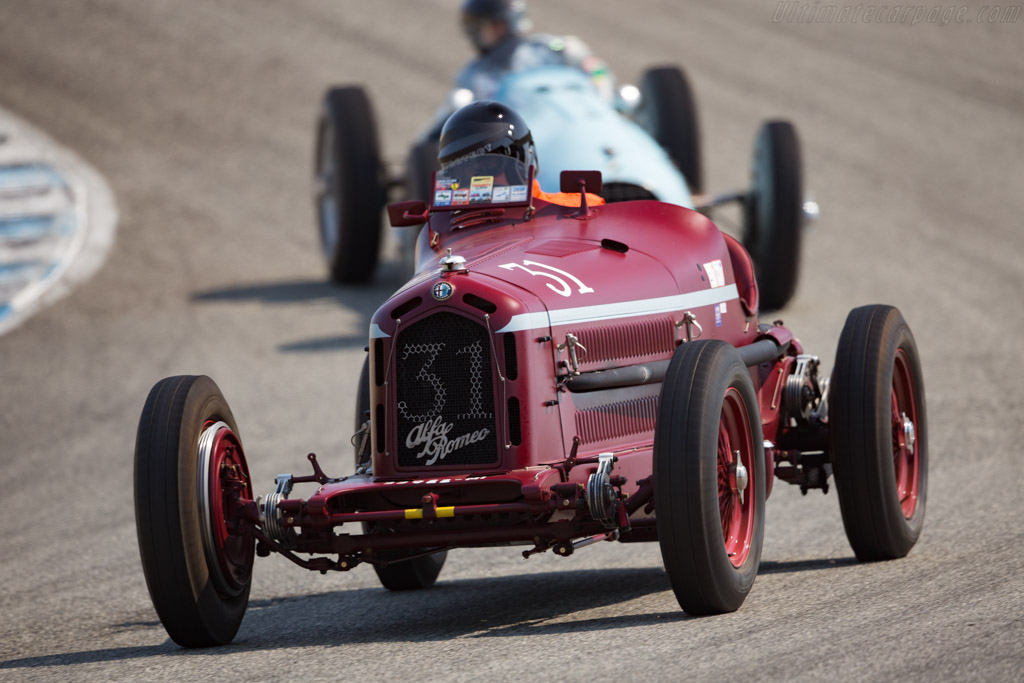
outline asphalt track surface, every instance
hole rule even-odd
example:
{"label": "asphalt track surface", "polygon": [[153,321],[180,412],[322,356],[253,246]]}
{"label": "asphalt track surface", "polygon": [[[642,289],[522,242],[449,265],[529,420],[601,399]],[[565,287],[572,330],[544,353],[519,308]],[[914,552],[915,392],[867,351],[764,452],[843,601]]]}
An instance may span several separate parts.
{"label": "asphalt track surface", "polygon": [[363,83],[376,105],[386,155],[399,162],[470,51],[456,30],[455,0],[404,2],[226,0],[36,1],[6,2],[0,11],[0,102],[80,154],[108,178],[121,213],[116,245],[101,273],[0,340],[0,437],[3,511],[0,538],[0,680],[52,680],[281,678],[373,680],[651,679],[1018,680],[1024,659],[1024,592],[1021,340],[1024,336],[1024,19],[1010,25],[773,24],[774,3],[583,0],[532,4],[538,29],[579,34],[627,81],[653,63],[682,63],[695,83],[703,119],[709,187],[727,188],[745,183],[755,126],[765,117],[790,117],[802,135],[808,181],[824,211],[806,246],[799,294],[782,317],[829,367],[847,310],[872,301],[898,305],[913,328],[923,357],[930,417],[931,463],[925,532],[907,559],[858,565],[844,537],[836,496],[778,486],[769,501],[762,570],[748,599],[735,615],[695,619],[677,609],[655,545],[590,547],[568,559],[540,556],[524,562],[515,548],[452,552],[436,589],[416,594],[389,594],[366,566],[348,575],[312,575],[277,557],[257,563],[250,609],[233,646],[188,652],[169,642],[150,605],[136,547],[131,478],[135,426],[149,387],[164,375],[204,373],[215,377],[235,410],[259,492],[270,492],[277,472],[304,471],[306,452],[318,452],[330,473],[346,469],[353,392],[370,314],[399,283],[396,267],[386,265],[370,288],[327,286],[314,235],[310,191],[312,126],[319,95],[330,83]]}

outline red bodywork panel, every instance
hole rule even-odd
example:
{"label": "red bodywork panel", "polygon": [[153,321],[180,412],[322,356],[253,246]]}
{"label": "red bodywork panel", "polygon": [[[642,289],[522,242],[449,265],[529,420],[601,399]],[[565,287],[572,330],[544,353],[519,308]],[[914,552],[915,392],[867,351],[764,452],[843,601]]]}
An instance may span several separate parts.
{"label": "red bodywork panel", "polygon": [[[633,383],[590,391],[573,391],[575,377],[633,366],[664,367],[678,345],[689,338],[721,339],[739,348],[767,335],[784,344],[793,338],[783,327],[761,333],[756,316],[757,292],[748,255],[736,243],[730,244],[709,219],[695,211],[649,200],[593,207],[587,220],[575,210],[535,200],[537,210],[525,221],[524,211],[435,213],[420,238],[420,272],[375,313],[370,327],[370,383],[372,476],[360,475],[325,484],[309,500],[285,500],[280,508],[294,515],[287,524],[302,529],[300,550],[345,553],[441,543],[445,546],[565,540],[605,528],[587,515],[583,491],[601,453],[615,453],[624,513],[639,540],[652,540],[653,514],[650,491],[654,430],[661,382]],[[427,339],[398,351],[395,341],[418,323],[443,312],[478,325],[480,345],[463,349],[466,364],[485,364],[491,374],[488,386],[481,367],[472,384],[452,386],[435,375],[434,359],[447,342]],[[456,393],[480,391],[478,385],[493,387],[493,422],[484,428],[460,426],[458,418],[425,412],[413,428],[400,433],[399,418],[412,410],[399,395],[413,386],[442,405]],[[769,369],[751,369],[756,388],[775,394],[791,369],[792,357]],[[778,397],[761,395],[761,416],[766,439],[775,439],[781,426]],[[394,534],[337,535],[329,530],[356,521],[388,524]],[[478,441],[494,438],[496,457],[470,466],[460,460]],[[464,266],[448,271],[433,265],[448,252],[464,259]],[[403,387],[395,368],[406,363],[418,364],[405,377]],[[436,529],[448,523],[447,537]]]}

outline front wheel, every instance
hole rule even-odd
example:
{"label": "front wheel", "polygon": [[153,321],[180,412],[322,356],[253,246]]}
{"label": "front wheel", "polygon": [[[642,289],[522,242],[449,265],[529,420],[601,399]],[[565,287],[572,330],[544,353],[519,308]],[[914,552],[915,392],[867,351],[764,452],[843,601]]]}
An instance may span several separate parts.
{"label": "front wheel", "polygon": [[332,280],[339,283],[366,282],[371,278],[378,260],[380,244],[380,214],[386,198],[374,113],[368,95],[361,87],[350,86],[330,89],[324,96],[317,126],[315,157],[315,202],[321,246]]}
{"label": "front wheel", "polygon": [[242,518],[240,500],[253,500],[251,481],[234,418],[217,385],[206,376],[180,376],[162,380],[150,391],[138,425],[134,476],[136,523],[143,569],[154,606],[171,639],[185,647],[204,647],[229,643],[237,633],[247,606],[254,558],[254,540]]}
{"label": "front wheel", "polygon": [[758,570],[763,539],[766,481],[762,434],[758,406],[750,374],[734,348],[721,341],[708,340],[685,343],[674,353],[662,388],[654,444],[655,509],[659,542],[666,571],[680,606],[692,615],[718,614],[738,610],[751,588]]}
{"label": "front wheel", "polygon": [[898,310],[889,306],[873,305],[851,310],[840,338],[829,394],[830,452],[844,526],[855,555],[860,561],[885,560],[904,557],[917,542],[923,526],[927,484],[928,446],[925,395],[919,356],[912,332]]}

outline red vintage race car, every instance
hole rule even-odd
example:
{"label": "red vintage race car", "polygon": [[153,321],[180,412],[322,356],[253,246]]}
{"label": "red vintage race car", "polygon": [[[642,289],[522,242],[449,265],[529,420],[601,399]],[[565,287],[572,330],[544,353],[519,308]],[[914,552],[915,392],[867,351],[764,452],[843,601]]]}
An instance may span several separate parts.
{"label": "red vintage race car", "polygon": [[433,199],[389,205],[393,225],[427,225],[424,262],[431,262],[380,307],[371,322],[368,351],[358,389],[355,473],[329,477],[311,453],[306,476],[279,475],[274,491],[257,497],[231,409],[208,376],[164,378],[150,392],[139,424],[135,458],[136,519],[144,570],[154,605],[171,638],[187,648],[231,642],[246,611],[255,556],[282,555],[301,567],[325,573],[370,564],[388,589],[427,588],[436,581],[448,550],[463,547],[519,545],[526,556],[550,551],[565,557],[596,541],[658,542],[677,602],[691,615],[717,614],[738,609],[754,583],[761,556],[766,503],[775,477],[802,488],[827,490],[833,475],[847,535],[857,557],[866,561],[902,557],[915,545],[924,521],[928,445],[923,377],[913,335],[897,309],[880,305],[857,308],[846,319],[831,377],[780,322],[765,324],[758,319],[758,291],[749,254],[701,213],[654,200],[592,205],[585,194],[602,192],[599,172],[563,172],[562,192],[579,194],[579,204],[567,206],[538,199],[530,191],[533,170],[525,167],[488,175],[437,176]]}

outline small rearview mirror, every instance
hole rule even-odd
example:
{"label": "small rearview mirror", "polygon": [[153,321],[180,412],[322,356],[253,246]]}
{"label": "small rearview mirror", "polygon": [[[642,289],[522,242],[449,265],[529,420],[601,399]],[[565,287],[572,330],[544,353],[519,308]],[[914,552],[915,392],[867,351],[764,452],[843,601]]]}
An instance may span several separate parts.
{"label": "small rearview mirror", "polygon": [[585,184],[585,191],[594,194],[600,194],[602,191],[602,175],[600,171],[567,171],[561,171],[560,178],[560,192],[567,193],[581,193],[582,184]]}
{"label": "small rearview mirror", "polygon": [[393,203],[387,205],[387,211],[390,223],[392,227],[405,227],[421,225],[427,222],[429,215],[426,201],[422,200],[410,200]]}

